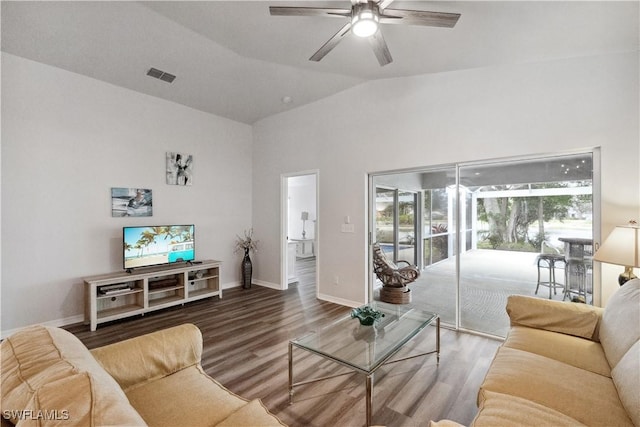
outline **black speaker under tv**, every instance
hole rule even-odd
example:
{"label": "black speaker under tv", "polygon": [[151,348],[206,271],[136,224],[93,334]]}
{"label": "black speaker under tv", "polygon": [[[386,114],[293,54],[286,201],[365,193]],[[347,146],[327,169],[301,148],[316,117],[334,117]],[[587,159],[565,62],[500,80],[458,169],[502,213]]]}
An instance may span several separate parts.
{"label": "black speaker under tv", "polygon": [[125,270],[131,270],[137,268],[192,261],[195,259],[195,225],[185,225],[145,226],[133,226],[123,227],[123,266]]}

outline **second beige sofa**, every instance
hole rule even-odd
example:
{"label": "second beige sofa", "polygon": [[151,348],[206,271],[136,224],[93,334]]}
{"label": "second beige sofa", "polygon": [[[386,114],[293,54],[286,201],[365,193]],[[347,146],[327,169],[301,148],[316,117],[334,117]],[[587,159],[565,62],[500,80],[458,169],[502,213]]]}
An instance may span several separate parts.
{"label": "second beige sofa", "polygon": [[621,286],[610,299],[605,309],[580,304],[513,295],[508,299],[507,310],[511,320],[511,329],[504,343],[498,350],[478,394],[479,411],[472,426],[574,426],[578,425],[597,426],[640,426],[640,278]]}
{"label": "second beige sofa", "polygon": [[[634,279],[618,289],[610,299],[605,309],[569,302],[563,302],[523,296],[509,296],[506,309],[511,321],[510,333],[497,352],[478,393],[478,413],[470,425],[474,427],[551,426],[555,427],[570,426],[640,426],[640,279]],[[443,420],[430,423],[431,427],[460,427],[454,420]]]}

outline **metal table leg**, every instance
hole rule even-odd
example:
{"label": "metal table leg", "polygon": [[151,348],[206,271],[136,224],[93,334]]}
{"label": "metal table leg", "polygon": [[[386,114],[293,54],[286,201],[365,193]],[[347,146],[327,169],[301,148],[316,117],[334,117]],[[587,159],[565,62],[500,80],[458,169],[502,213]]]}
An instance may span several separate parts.
{"label": "metal table leg", "polygon": [[437,316],[436,321],[436,346],[437,364],[439,364],[440,358],[440,316]]}
{"label": "metal table leg", "polygon": [[372,413],[372,400],[373,378],[373,374],[369,375],[366,375],[366,425],[367,427],[371,426]]}
{"label": "metal table leg", "polygon": [[288,362],[289,378],[288,382],[289,394],[289,402],[290,406],[292,404],[293,392],[293,346],[291,342],[289,342],[289,351],[288,349],[289,357]]}

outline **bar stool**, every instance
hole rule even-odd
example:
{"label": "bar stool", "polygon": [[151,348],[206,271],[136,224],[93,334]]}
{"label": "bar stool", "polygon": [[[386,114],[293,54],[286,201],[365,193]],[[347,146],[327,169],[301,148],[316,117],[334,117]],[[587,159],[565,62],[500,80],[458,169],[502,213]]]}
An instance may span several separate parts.
{"label": "bar stool", "polygon": [[592,277],[593,262],[591,257],[586,257],[582,259],[570,259],[566,261],[565,280],[565,294],[563,300],[568,298],[573,301],[575,299],[586,303],[588,300],[588,294],[593,292],[591,279]]}
{"label": "bar stool", "polygon": [[[538,278],[535,293],[537,295],[540,286],[545,286],[549,288],[549,299],[552,299],[552,292],[557,296],[557,289],[561,289],[565,292],[565,284],[557,282],[556,279],[555,269],[560,267],[560,263],[564,269],[565,263],[564,255],[560,254],[547,254],[541,253],[537,258],[536,262],[537,266]],[[548,269],[548,281],[542,281],[542,269]]]}

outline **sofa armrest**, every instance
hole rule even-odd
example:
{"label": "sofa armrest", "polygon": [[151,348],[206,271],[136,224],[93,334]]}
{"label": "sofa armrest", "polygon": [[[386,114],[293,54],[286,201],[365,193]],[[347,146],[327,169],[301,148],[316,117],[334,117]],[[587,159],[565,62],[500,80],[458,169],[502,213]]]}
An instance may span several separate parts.
{"label": "sofa armrest", "polygon": [[118,383],[125,392],[132,387],[166,376],[183,369],[200,363],[202,352],[202,335],[199,329],[193,324],[185,324],[177,326],[90,350],[94,357],[102,366]]}
{"label": "sofa armrest", "polygon": [[596,341],[598,337],[599,322],[602,317],[603,309],[598,307],[577,303],[556,301],[520,295],[510,295],[508,299],[506,308],[512,326],[516,325],[545,330],[576,336]]}

